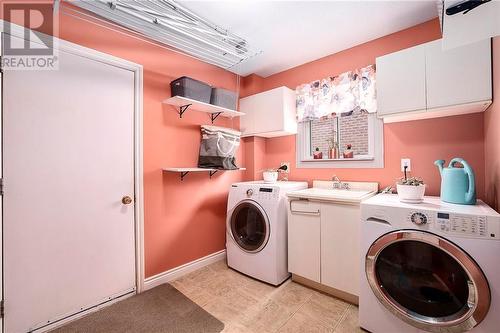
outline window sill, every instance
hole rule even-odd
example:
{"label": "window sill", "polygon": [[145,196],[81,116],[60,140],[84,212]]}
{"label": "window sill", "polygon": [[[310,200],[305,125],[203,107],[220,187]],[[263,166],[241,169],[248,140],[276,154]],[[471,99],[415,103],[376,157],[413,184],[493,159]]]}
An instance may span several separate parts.
{"label": "window sill", "polygon": [[367,156],[369,157],[350,158],[346,158],[328,159],[304,159],[300,161],[306,163],[313,162],[340,162],[359,161],[372,161],[375,159],[372,157]]}
{"label": "window sill", "polygon": [[310,168],[314,169],[329,168],[344,168],[348,169],[357,168],[383,168],[384,166],[383,152],[379,158],[371,158],[365,157],[367,158],[337,159],[301,159],[297,160],[297,168]]}

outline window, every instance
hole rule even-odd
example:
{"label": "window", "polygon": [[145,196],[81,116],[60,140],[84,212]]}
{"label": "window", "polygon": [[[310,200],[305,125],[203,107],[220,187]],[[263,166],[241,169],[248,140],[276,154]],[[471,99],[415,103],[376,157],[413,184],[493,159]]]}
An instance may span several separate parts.
{"label": "window", "polygon": [[298,124],[299,128],[297,136],[297,167],[314,168],[328,167],[345,168],[378,168],[383,167],[383,124],[381,120],[376,118],[376,114],[358,113],[347,113],[337,117],[307,121]]}
{"label": "window", "polygon": [[[353,158],[370,158],[369,151],[368,128],[368,114],[362,113],[358,114],[346,114],[339,117],[321,120],[310,121],[309,125],[310,137],[310,151],[309,155],[312,156],[317,150],[320,154],[321,158],[328,159],[338,159],[343,156],[344,150],[349,147],[352,152]],[[351,154],[348,151],[347,155]]]}
{"label": "window", "polygon": [[298,133],[297,138],[297,166],[315,168],[321,167],[352,168],[378,168],[383,167],[383,122],[376,117],[375,66],[371,65],[366,67],[298,86],[296,90],[297,100]]}

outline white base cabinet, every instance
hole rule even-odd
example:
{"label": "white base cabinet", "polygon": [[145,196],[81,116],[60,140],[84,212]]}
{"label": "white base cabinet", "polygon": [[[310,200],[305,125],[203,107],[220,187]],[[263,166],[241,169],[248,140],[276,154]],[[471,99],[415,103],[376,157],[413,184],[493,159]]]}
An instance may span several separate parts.
{"label": "white base cabinet", "polygon": [[360,247],[359,243],[360,225],[360,209],[359,204],[334,203],[305,200],[291,200],[290,205],[288,223],[288,249],[289,271],[299,276],[354,296],[359,296],[359,263]]}
{"label": "white base cabinet", "polygon": [[330,287],[358,296],[359,294],[359,277],[360,273],[359,268],[360,242],[360,220],[361,218],[359,205],[331,204],[322,203],[321,206],[321,283]]}
{"label": "white base cabinet", "polygon": [[288,268],[290,272],[295,273],[315,282],[321,282],[320,262],[321,254],[320,242],[321,232],[320,203],[306,200],[296,200],[290,202],[290,206],[288,222]]}

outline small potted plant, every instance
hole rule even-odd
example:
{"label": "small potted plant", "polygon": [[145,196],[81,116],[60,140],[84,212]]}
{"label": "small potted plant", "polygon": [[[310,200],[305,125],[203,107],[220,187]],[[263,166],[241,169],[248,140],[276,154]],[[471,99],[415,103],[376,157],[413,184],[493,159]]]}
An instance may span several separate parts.
{"label": "small potted plant", "polygon": [[267,169],[263,171],[263,179],[265,183],[276,183],[278,179],[278,170],[274,169]]}
{"label": "small potted plant", "polygon": [[401,178],[397,183],[397,190],[398,196],[401,202],[412,203],[418,203],[422,202],[424,197],[426,185],[425,185],[423,180],[415,177],[408,178]]}

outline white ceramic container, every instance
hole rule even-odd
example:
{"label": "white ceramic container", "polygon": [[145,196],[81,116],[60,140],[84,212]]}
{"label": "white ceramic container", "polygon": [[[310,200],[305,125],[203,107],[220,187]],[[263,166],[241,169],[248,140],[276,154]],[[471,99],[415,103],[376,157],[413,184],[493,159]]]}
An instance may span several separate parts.
{"label": "white ceramic container", "polygon": [[401,202],[412,203],[418,203],[423,202],[425,191],[426,186],[425,184],[417,186],[409,185],[405,185],[397,184],[397,191],[399,198]]}
{"label": "white ceramic container", "polygon": [[263,178],[265,183],[273,183],[277,182],[278,178],[278,172],[276,171],[264,171],[263,174]]}

